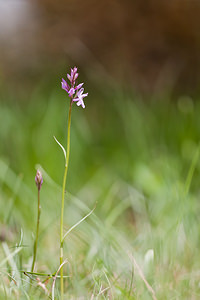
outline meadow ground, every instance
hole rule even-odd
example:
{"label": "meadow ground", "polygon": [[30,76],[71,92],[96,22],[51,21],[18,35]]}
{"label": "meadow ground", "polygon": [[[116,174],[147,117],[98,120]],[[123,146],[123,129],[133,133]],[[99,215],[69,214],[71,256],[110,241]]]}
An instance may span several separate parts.
{"label": "meadow ground", "polygon": [[[200,204],[199,193],[200,171],[199,148],[200,126],[200,103],[188,97],[180,97],[175,101],[171,101],[169,94],[162,98],[154,97],[145,102],[136,95],[118,90],[114,90],[96,97],[94,91],[86,101],[85,111],[74,104],[72,114],[71,149],[65,206],[64,222],[66,231],[79,221],[95,207],[94,212],[76,228],[70,232],[64,243],[64,256],[67,262],[64,268],[65,277],[65,299],[200,299]],[[1,222],[0,235],[2,243],[0,249],[0,299],[51,299],[53,279],[46,276],[57,271],[59,266],[59,226],[61,198],[61,187],[64,168],[64,160],[62,151],[53,139],[54,134],[62,144],[66,145],[68,100],[62,91],[55,90],[45,93],[38,89],[29,98],[29,103],[15,101],[14,95],[2,92],[0,106],[0,218]],[[37,191],[34,180],[37,165],[40,165],[44,181],[41,191],[41,217],[36,269],[39,275],[32,275],[24,272],[30,271],[37,214]],[[55,283],[55,299],[59,299],[59,277]],[[31,288],[28,287],[31,276]]]}

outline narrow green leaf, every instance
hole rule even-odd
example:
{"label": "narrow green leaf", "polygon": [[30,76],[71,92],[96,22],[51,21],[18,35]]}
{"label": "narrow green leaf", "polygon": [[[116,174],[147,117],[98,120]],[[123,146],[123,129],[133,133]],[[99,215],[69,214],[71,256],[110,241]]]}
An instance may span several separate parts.
{"label": "narrow green leaf", "polygon": [[54,135],[54,138],[57,143],[61,148],[63,151],[65,158],[66,161],[66,151],[64,147],[62,145],[56,138]]}

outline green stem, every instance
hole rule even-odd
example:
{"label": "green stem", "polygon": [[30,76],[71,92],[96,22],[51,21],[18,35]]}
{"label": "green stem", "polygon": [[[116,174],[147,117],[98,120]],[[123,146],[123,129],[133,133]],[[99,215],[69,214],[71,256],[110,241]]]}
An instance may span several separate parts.
{"label": "green stem", "polygon": [[[67,145],[67,151],[65,165],[64,175],[63,179],[62,196],[61,210],[60,229],[60,266],[63,262],[63,226],[64,210],[64,206],[65,190],[67,177],[68,169],[69,158],[70,148],[70,137],[71,119],[72,101],[71,99],[69,110],[68,121],[68,126]],[[61,300],[64,300],[64,291],[63,272],[63,266],[60,270],[60,282],[61,296]]]}
{"label": "green stem", "polygon": [[38,242],[39,230],[39,224],[41,211],[40,200],[40,190],[38,187],[38,208],[37,223],[36,232],[36,236],[34,244],[33,259],[31,271],[32,272],[34,271],[35,261],[36,261],[37,249]]}

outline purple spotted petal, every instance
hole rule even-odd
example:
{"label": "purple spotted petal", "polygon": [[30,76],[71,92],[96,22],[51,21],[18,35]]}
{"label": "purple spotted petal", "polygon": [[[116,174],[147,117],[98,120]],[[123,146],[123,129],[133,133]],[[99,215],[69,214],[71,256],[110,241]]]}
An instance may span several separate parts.
{"label": "purple spotted petal", "polygon": [[81,83],[75,87],[75,90],[78,90],[82,87],[84,83]]}
{"label": "purple spotted petal", "polygon": [[75,89],[74,88],[70,88],[69,93],[68,91],[69,97],[72,97],[75,92]]}
{"label": "purple spotted petal", "polygon": [[68,92],[70,88],[67,82],[63,79],[62,78],[61,86],[62,84],[62,89],[66,90]]}
{"label": "purple spotted petal", "polygon": [[70,75],[68,74],[67,73],[67,77],[71,83],[71,79],[72,80]]}
{"label": "purple spotted petal", "polygon": [[67,74],[68,81],[69,80],[72,86],[73,87],[74,87],[76,79],[77,79],[79,74],[77,72],[77,67],[73,67],[75,68],[71,68],[71,74],[69,74],[71,75]]}
{"label": "purple spotted petal", "polygon": [[74,76],[74,81],[78,78],[79,74],[77,73],[75,73]]}
{"label": "purple spotted petal", "polygon": [[73,76],[76,74],[78,69],[76,68],[78,67],[73,67],[75,68],[71,69],[71,76],[73,73]]}

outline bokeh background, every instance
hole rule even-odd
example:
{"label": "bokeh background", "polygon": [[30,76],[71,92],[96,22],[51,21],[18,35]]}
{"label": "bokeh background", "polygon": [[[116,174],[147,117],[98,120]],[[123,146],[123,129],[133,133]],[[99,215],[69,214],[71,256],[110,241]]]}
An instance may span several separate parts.
{"label": "bokeh background", "polygon": [[32,87],[39,76],[41,80],[49,80],[65,69],[65,65],[75,63],[85,70],[94,79],[110,76],[114,82],[128,86],[141,91],[151,91],[166,88],[179,88],[179,91],[193,91],[198,89],[199,79],[199,19],[200,5],[198,1],[161,1],[152,0],[144,1],[101,1],[62,1],[57,2],[49,0],[36,1],[11,0],[1,2],[1,33],[0,37],[1,43],[1,75],[4,80],[14,78],[19,80],[25,76],[27,82],[32,81]]}
{"label": "bokeh background", "polygon": [[[66,146],[67,120],[69,100],[59,84],[73,66],[77,66],[79,71],[79,82],[85,82],[85,91],[90,94],[85,100],[86,110],[73,106],[71,151],[66,204],[66,229],[71,226],[97,204],[94,217],[69,237],[65,251],[71,260],[72,269],[77,275],[67,284],[72,297],[97,294],[101,285],[110,287],[104,296],[113,299],[151,299],[151,295],[137,276],[132,280],[133,269],[126,251],[133,251],[152,286],[160,298],[189,299],[199,299],[199,217],[200,213],[199,196],[200,165],[198,160],[200,128],[199,114],[200,52],[200,2],[183,0],[166,1],[152,0],[98,1],[62,0],[58,1],[46,0],[0,0],[0,204],[1,240],[12,246],[20,240],[21,228],[24,236],[24,265],[17,260],[23,270],[30,259],[36,215],[36,189],[34,180],[36,168],[39,164],[44,176],[42,207],[40,252],[38,267],[49,272],[56,269],[58,262],[55,258],[58,254],[60,199],[64,164],[63,153],[54,140],[53,135]],[[5,256],[3,247],[1,257]],[[89,275],[95,269],[97,273]]]}

